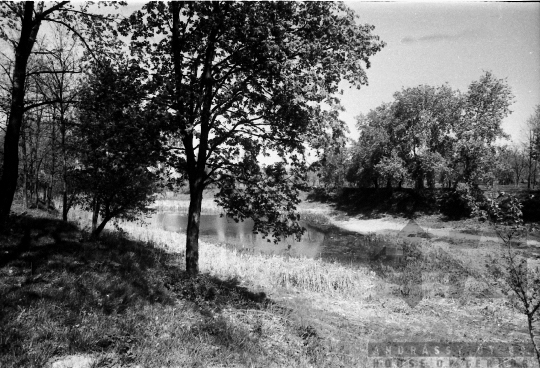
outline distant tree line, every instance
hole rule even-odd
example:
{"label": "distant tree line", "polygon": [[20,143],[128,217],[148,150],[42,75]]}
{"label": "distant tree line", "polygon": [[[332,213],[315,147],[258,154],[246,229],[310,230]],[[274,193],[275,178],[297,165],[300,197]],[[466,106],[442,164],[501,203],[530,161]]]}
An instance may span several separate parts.
{"label": "distant tree line", "polygon": [[357,117],[357,127],[360,133],[359,139],[351,144],[332,144],[325,148],[322,158],[312,165],[311,183],[330,188],[337,188],[345,186],[398,188],[409,187],[418,189],[439,187],[454,188],[460,183],[471,185],[500,183],[505,185],[525,183],[530,188],[537,184],[537,167],[539,156],[540,104],[527,123],[527,142],[520,145],[501,145],[502,139],[508,138],[501,126],[503,119],[509,115],[514,96],[505,80],[497,79],[491,72],[486,72],[479,80],[471,83],[466,93],[454,90],[448,85],[437,87],[423,85],[396,92],[392,102],[382,104],[365,115]]}

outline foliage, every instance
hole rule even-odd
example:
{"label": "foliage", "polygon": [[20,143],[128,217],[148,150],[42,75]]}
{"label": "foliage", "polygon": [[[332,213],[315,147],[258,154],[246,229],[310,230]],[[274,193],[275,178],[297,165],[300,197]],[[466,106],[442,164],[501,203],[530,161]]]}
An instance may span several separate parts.
{"label": "foliage", "polygon": [[497,138],[506,137],[501,126],[502,120],[511,113],[509,108],[513,101],[513,96],[510,88],[505,80],[497,79],[491,72],[486,72],[479,80],[471,83],[463,101],[463,115],[455,129],[456,136],[453,150],[455,157],[453,164],[453,169],[461,180],[465,182],[477,182],[482,181],[494,166],[493,158],[495,154],[493,144]]}
{"label": "foliage", "polygon": [[161,154],[160,115],[153,105],[144,104],[147,93],[144,81],[147,72],[138,66],[121,60],[114,64],[108,64],[104,61],[93,67],[82,87],[78,115],[80,124],[77,130],[80,150],[79,165],[74,174],[79,194],[79,203],[102,216],[102,223],[96,230],[96,236],[110,219],[117,218],[135,220],[140,214],[148,211],[148,205],[152,202],[158,177],[156,166]]}
{"label": "foliage", "polygon": [[535,107],[535,112],[528,118],[526,135],[527,139],[524,149],[526,151],[527,161],[527,183],[528,189],[531,189],[531,185],[535,186],[537,183],[538,162],[540,158],[540,104]]}
{"label": "foliage", "polygon": [[337,138],[333,143],[329,145],[323,150],[321,158],[310,166],[310,170],[314,171],[326,189],[337,189],[346,186],[346,176],[350,158],[349,150],[346,146],[346,139],[339,140]]}
{"label": "foliage", "polygon": [[[35,44],[39,41],[40,29],[44,23],[56,24],[66,28],[75,37],[79,38],[88,49],[94,44],[101,44],[105,42],[111,45],[117,44],[117,35],[111,26],[115,18],[92,14],[87,10],[91,2],[81,4],[77,9],[70,1],[51,2],[0,2],[0,44],[6,52],[3,56],[9,59],[10,65],[5,71],[9,70],[11,84],[7,91],[8,96],[4,108],[8,115],[4,143],[2,173],[0,180],[0,230],[9,215],[17,185],[19,170],[19,144],[24,113],[31,109],[52,103],[48,100],[35,102],[27,100],[27,77],[34,74],[50,73],[50,70],[28,70],[29,64],[35,51]],[[103,5],[117,7],[119,3],[107,3]],[[83,38],[90,34],[95,42]],[[38,54],[46,53],[51,50],[37,50]]]}
{"label": "foliage", "polygon": [[539,265],[519,254],[514,248],[515,241],[523,240],[524,235],[526,240],[529,230],[523,223],[522,212],[522,206],[519,200],[514,196],[502,193],[497,199],[488,201],[488,212],[498,235],[503,242],[504,248],[499,258],[493,258],[487,266],[489,271],[500,281],[503,290],[519,311],[527,317],[529,335],[539,363],[540,363],[540,348],[536,340],[534,324],[540,321],[540,272]]}
{"label": "foliage", "polygon": [[522,207],[523,217],[524,221],[529,222],[533,222],[540,223],[540,197],[538,192],[530,195],[526,198],[522,200]]}
{"label": "foliage", "polygon": [[482,205],[485,200],[485,198],[481,190],[470,185],[459,183],[456,188],[453,188],[444,193],[439,201],[439,206],[441,213],[451,219],[457,219],[466,218],[478,214]]}
{"label": "foliage", "polygon": [[[124,35],[131,36],[133,57],[155,72],[152,79],[155,89],[155,102],[166,110],[170,121],[168,162],[189,185],[192,202],[187,237],[188,271],[198,273],[198,233],[200,205],[204,188],[214,183],[220,188],[219,202],[230,216],[239,219],[255,216],[256,230],[281,236],[300,232],[295,211],[299,187],[305,179],[307,168],[305,157],[307,147],[321,148],[333,138],[341,135],[345,124],[339,120],[338,82],[345,80],[357,88],[367,83],[365,68],[370,67],[369,58],[385,45],[372,34],[373,26],[356,24],[354,12],[339,2],[174,2],[169,4],[157,2],[148,4],[125,20],[122,29]],[[262,169],[260,160],[272,154],[275,162]]]}
{"label": "foliage", "polygon": [[382,179],[387,181],[391,185],[392,182],[401,182],[409,177],[404,160],[400,158],[397,154],[395,150],[393,150],[390,157],[383,157],[379,163],[374,167],[375,171]]}
{"label": "foliage", "polygon": [[366,115],[357,118],[360,137],[353,149],[353,161],[349,171],[349,179],[361,185],[371,182],[377,188],[380,180],[395,180],[401,185],[403,181],[411,179],[418,190],[426,184],[432,189],[438,181],[454,187],[457,183],[476,183],[493,179],[493,168],[496,162],[496,149],[493,144],[497,138],[505,137],[501,127],[502,119],[510,113],[509,107],[513,97],[506,82],[495,78],[490,72],[486,72],[479,80],[470,84],[468,92],[464,94],[453,90],[447,84],[439,87],[423,86],[407,88],[395,93],[393,102],[384,104],[371,111]]}

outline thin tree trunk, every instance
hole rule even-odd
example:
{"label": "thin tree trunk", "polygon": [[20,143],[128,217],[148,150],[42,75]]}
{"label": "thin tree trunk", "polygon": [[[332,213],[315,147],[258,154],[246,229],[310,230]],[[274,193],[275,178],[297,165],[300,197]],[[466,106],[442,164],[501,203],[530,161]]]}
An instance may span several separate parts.
{"label": "thin tree trunk", "polygon": [[11,96],[11,104],[4,142],[4,159],[2,176],[0,180],[0,229],[3,229],[10,212],[17,184],[19,159],[18,150],[21,125],[23,120],[26,76],[26,70],[29,56],[34,44],[40,25],[39,21],[33,22],[34,2],[27,1],[24,5],[24,12],[22,16],[22,23],[20,39],[15,51],[15,60],[13,74],[13,86]]}
{"label": "thin tree trunk", "polygon": [[65,181],[64,183],[64,187],[62,195],[62,219],[63,221],[67,221],[68,219],[68,210],[69,212],[68,204],[68,200],[67,191],[65,185]]}
{"label": "thin tree trunk", "polygon": [[39,166],[36,165],[36,169],[34,181],[34,185],[35,203],[35,207],[38,208],[39,204]]}
{"label": "thin tree trunk", "polygon": [[94,197],[92,209],[93,210],[92,221],[92,226],[91,230],[93,235],[96,232],[98,219],[99,218],[100,202],[98,198],[96,197]]}
{"label": "thin tree trunk", "polygon": [[[110,212],[109,207],[106,203],[104,206],[104,216],[99,226],[95,227],[92,232],[91,237],[91,239],[97,239],[103,230],[106,225],[113,217]],[[96,221],[96,225],[97,223],[97,216],[94,214]]]}
{"label": "thin tree trunk", "polygon": [[196,186],[193,186],[190,190],[190,203],[188,215],[188,222],[186,236],[186,270],[188,274],[195,275],[199,273],[199,266],[198,262],[199,256],[199,238],[200,216],[203,193],[203,189]]}
{"label": "thin tree trunk", "polygon": [[532,145],[532,141],[530,138],[529,142],[528,169],[529,167],[528,174],[527,185],[527,189],[530,190],[531,188],[531,181],[532,163],[532,158],[533,154]]}
{"label": "thin tree trunk", "polygon": [[67,168],[66,145],[66,125],[64,117],[64,110],[63,105],[61,102],[60,117],[60,126],[61,140],[62,162],[62,217],[63,221],[67,221],[69,208],[68,202],[67,183]]}
{"label": "thin tree trunk", "polygon": [[110,219],[103,219],[99,226],[97,226],[95,230],[94,229],[91,235],[91,239],[98,239],[101,233],[106,225]]}
{"label": "thin tree trunk", "polygon": [[424,189],[424,179],[423,175],[419,175],[416,180],[416,189]]}
{"label": "thin tree trunk", "polygon": [[528,329],[531,341],[532,342],[539,365],[540,365],[540,349],[536,341],[535,340],[533,324],[533,320],[534,318],[532,314],[528,313],[527,312],[528,324]]}
{"label": "thin tree trunk", "polygon": [[23,201],[24,209],[27,210],[29,206],[28,189],[28,159],[26,147],[26,141],[25,136],[26,135],[22,134],[22,150],[24,163],[23,161],[23,183],[22,187],[23,191]]}
{"label": "thin tree trunk", "polygon": [[26,169],[22,169],[24,170],[23,175],[23,182],[22,186],[23,192],[23,205],[25,210],[28,210],[29,205],[28,200],[27,180],[27,174]]}
{"label": "thin tree trunk", "polygon": [[47,212],[49,212],[51,208],[54,184],[56,161],[56,119],[53,118],[52,123],[51,150],[51,167],[49,189],[47,201]]}

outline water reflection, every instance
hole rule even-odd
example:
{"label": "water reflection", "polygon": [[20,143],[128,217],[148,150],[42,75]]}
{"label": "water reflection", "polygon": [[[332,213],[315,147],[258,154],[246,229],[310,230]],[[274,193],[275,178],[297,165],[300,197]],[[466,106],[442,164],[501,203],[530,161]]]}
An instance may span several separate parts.
{"label": "water reflection", "polygon": [[[325,234],[306,223],[301,224],[307,229],[299,242],[293,237],[288,237],[275,244],[272,238],[268,238],[264,239],[261,234],[256,234],[252,233],[254,221],[250,219],[238,223],[229,218],[216,215],[201,215],[199,234],[201,239],[213,242],[224,243],[228,244],[236,248],[266,253],[283,254],[294,256],[305,256],[311,258],[315,258],[320,255],[325,238]],[[180,232],[185,232],[187,225],[187,216],[183,214],[171,213],[158,213],[155,217],[155,225],[167,231]]]}

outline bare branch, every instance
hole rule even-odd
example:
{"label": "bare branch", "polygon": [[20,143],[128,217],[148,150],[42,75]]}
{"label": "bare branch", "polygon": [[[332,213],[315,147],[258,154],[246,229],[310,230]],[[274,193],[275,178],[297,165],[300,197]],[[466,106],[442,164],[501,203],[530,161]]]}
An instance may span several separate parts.
{"label": "bare branch", "polygon": [[80,74],[84,72],[83,70],[75,71],[69,70],[64,70],[60,71],[40,71],[32,72],[25,74],[28,76],[34,75],[49,74]]}
{"label": "bare branch", "polygon": [[114,21],[117,19],[114,17],[108,17],[104,15],[98,14],[87,13],[77,10],[73,9],[69,9],[65,8],[67,9],[62,9],[63,12],[70,12],[79,14],[90,17],[91,18],[95,18],[108,21]]}
{"label": "bare branch", "polygon": [[48,105],[61,102],[61,100],[56,99],[54,100],[48,100],[37,103],[31,104],[24,107],[24,110],[25,112],[37,107]]}

